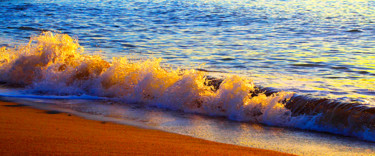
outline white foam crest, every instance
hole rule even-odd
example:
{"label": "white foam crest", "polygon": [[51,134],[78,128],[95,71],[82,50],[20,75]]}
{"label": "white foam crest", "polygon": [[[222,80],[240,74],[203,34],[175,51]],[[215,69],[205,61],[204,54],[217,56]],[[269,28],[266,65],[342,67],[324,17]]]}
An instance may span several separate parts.
{"label": "white foam crest", "polygon": [[252,97],[255,85],[252,81],[246,78],[238,76],[230,76],[225,78],[216,92],[213,87],[206,85],[209,80],[206,77],[206,73],[201,71],[162,68],[160,64],[161,59],[152,59],[135,62],[129,61],[126,57],[118,58],[113,58],[111,62],[104,61],[103,57],[83,54],[83,49],[78,42],[67,35],[46,32],[38,36],[32,37],[28,45],[12,49],[8,49],[2,48],[3,60],[1,67],[2,76],[1,80],[8,83],[27,86],[30,92],[41,94],[64,95],[88,95],[119,98],[128,101],[190,112],[206,114],[218,116],[225,116],[233,120],[263,122],[271,122],[275,117],[279,117],[287,111],[280,102],[283,99],[288,98],[285,93],[281,92],[268,97],[262,94]]}
{"label": "white foam crest", "polygon": [[[0,48],[0,81],[13,85],[25,86],[28,92],[46,95],[68,95],[77,96],[84,95],[109,98],[121,99],[127,102],[149,105],[188,112],[204,114],[214,116],[222,116],[234,120],[241,121],[256,122],[270,125],[296,127],[306,129],[353,135],[364,138],[364,131],[352,132],[349,127],[343,129],[334,125],[328,127],[319,123],[321,119],[320,115],[308,116],[301,115],[293,117],[291,111],[285,107],[285,102],[292,98],[294,93],[281,91],[268,96],[262,93],[255,94],[255,86],[252,80],[236,75],[223,77],[223,81],[218,88],[208,85],[210,81],[204,71],[174,69],[166,67],[162,68],[160,63],[162,59],[151,59],[139,61],[129,61],[126,57],[114,58],[109,63],[100,56],[83,54],[83,49],[77,41],[66,35],[45,32],[39,36],[31,38],[29,44],[14,49]],[[367,134],[374,136],[372,131],[368,130]]]}

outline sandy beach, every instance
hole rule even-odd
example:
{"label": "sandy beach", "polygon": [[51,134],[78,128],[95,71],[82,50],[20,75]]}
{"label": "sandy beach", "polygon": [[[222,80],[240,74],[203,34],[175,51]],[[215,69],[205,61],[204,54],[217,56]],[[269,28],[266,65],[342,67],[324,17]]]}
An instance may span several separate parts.
{"label": "sandy beach", "polygon": [[182,135],[164,132],[158,130],[146,129],[130,126],[106,122],[90,120],[84,119],[80,117],[65,113],[35,109],[28,106],[10,102],[0,102],[0,155],[51,155],[55,154],[72,155],[289,155],[283,153],[267,150],[243,147],[232,145],[213,142]]}

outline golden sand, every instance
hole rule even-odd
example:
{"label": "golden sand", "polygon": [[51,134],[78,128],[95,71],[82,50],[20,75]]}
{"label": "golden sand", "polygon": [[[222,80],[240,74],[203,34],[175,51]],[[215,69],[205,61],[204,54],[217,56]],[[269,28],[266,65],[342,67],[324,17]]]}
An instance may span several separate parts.
{"label": "golden sand", "polygon": [[41,110],[35,109],[27,106],[9,102],[0,102],[0,155],[51,155],[55,154],[72,155],[289,155],[279,152],[238,146],[208,141],[187,136],[164,132],[159,130],[145,129],[125,125],[84,119],[80,117],[64,113]]}

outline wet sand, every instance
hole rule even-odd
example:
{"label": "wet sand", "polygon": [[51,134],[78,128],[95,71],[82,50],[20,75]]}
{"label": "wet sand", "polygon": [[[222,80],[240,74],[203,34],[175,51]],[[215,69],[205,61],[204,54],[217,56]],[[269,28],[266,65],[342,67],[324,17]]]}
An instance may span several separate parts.
{"label": "wet sand", "polygon": [[0,155],[51,155],[55,154],[82,155],[175,155],[289,155],[280,152],[251,148],[219,143],[208,141],[187,136],[170,133],[157,130],[139,128],[131,126],[93,120],[89,120],[76,116],[56,111],[47,111],[32,108],[28,106],[9,102],[0,102]]}

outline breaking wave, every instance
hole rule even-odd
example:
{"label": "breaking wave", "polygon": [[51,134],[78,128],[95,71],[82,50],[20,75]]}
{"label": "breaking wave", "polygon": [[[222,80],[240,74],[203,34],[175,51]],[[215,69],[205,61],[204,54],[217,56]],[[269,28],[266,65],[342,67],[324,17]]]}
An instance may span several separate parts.
{"label": "breaking wave", "polygon": [[2,47],[0,51],[1,55],[0,62],[0,81],[7,86],[14,86],[23,88],[29,93],[54,96],[58,95],[89,96],[103,97],[123,100],[124,102],[177,110],[214,116],[223,116],[232,120],[261,123],[268,125],[288,127],[328,132],[344,135],[357,137],[366,140],[375,141],[375,109],[356,103],[343,103],[328,99],[319,99],[306,97],[293,92],[277,91],[256,86],[250,78],[233,75],[219,79],[211,77],[203,70],[185,69],[175,69],[165,64],[161,64],[161,59],[152,59],[136,61],[131,61],[125,57],[117,57],[108,62],[99,55],[89,55],[84,53],[84,48],[79,45],[78,41],[65,34],[56,34],[49,32],[45,32],[40,35],[32,37],[27,45],[13,48]]}

